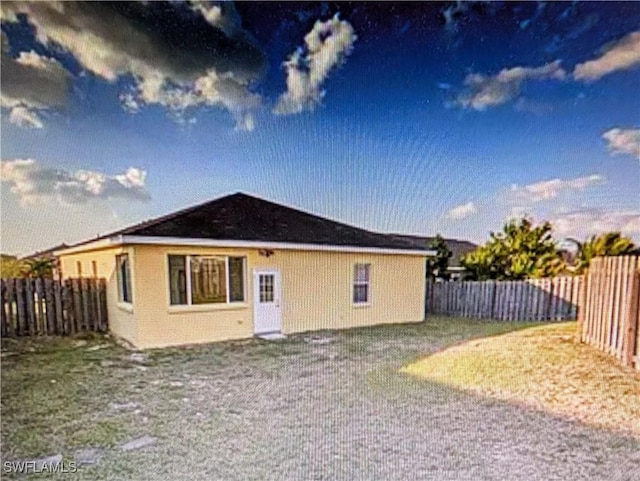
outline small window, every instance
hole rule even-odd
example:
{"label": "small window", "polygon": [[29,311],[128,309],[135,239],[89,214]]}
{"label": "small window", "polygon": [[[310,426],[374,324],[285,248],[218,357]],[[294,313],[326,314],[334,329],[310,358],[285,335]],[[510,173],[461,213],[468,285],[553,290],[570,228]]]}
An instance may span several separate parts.
{"label": "small window", "polygon": [[168,255],[169,275],[170,305],[191,305],[245,302],[245,257]]}
{"label": "small window", "polygon": [[245,294],[245,289],[244,285],[245,275],[244,257],[228,257],[229,271],[229,302],[244,302]]}
{"label": "small window", "polygon": [[130,263],[128,254],[116,255],[117,282],[118,284],[118,301],[126,303],[132,303],[131,276]]}
{"label": "small window", "polygon": [[168,256],[169,262],[169,271],[170,293],[170,305],[183,305],[187,304],[187,288],[186,277],[185,256],[173,255]]}
{"label": "small window", "polygon": [[76,262],[76,267],[77,277],[81,278],[83,274],[82,269],[82,263],[79,261]]}
{"label": "small window", "polygon": [[93,278],[97,278],[98,276],[98,270],[97,263],[94,259],[94,261],[91,261],[92,271],[92,276]]}
{"label": "small window", "polygon": [[260,288],[259,297],[260,303],[274,303],[274,283],[275,276],[272,274],[260,274],[259,279],[259,290]]}
{"label": "small window", "polygon": [[353,291],[353,304],[368,304],[370,301],[370,264],[354,264]]}

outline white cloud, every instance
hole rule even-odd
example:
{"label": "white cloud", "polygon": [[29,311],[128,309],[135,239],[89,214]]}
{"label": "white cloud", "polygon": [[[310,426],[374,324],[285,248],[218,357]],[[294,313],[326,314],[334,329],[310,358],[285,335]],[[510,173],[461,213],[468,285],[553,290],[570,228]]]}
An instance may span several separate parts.
{"label": "white cloud", "polygon": [[503,83],[516,82],[521,82],[525,80],[543,80],[547,79],[562,80],[566,79],[566,72],[561,66],[560,60],[556,60],[556,61],[548,63],[540,67],[530,68],[532,67],[515,67],[508,69],[504,69],[497,74],[496,80]]}
{"label": "white cloud", "polygon": [[610,210],[595,209],[582,209],[559,215],[551,219],[552,224],[557,236],[570,237],[574,237],[580,239],[584,239],[593,235],[614,231],[620,231],[623,235],[636,236],[640,233],[640,211],[624,210],[618,211]]}
{"label": "white cloud", "polygon": [[151,198],[145,187],[146,172],[131,166],[125,173],[111,176],[97,171],[80,170],[72,172],[61,169],[42,167],[33,159],[0,160],[0,178],[2,182],[8,184],[12,193],[19,199],[22,204],[35,204],[45,202],[49,199],[55,199],[64,204],[81,204],[93,199],[113,199],[118,198],[131,200],[144,201]]}
{"label": "white cloud", "polygon": [[451,32],[456,32],[459,28],[459,19],[467,14],[469,7],[468,3],[462,1],[458,1],[454,4],[449,6],[445,9],[440,12],[445,22],[445,28]]}
{"label": "white cloud", "polygon": [[14,106],[10,111],[9,120],[11,123],[17,125],[21,127],[33,128],[37,128],[39,129],[43,128],[43,124],[40,118],[36,112],[24,106]]}
{"label": "white cloud", "polygon": [[9,109],[9,122],[22,127],[42,128],[43,124],[38,114],[38,110],[60,107],[65,103],[70,83],[70,76],[66,70],[57,60],[39,55],[33,51],[20,53],[18,57],[13,59],[10,54],[7,35],[2,31],[2,43],[0,72],[1,76],[0,89],[0,106],[4,109]]}
{"label": "white cloud", "polygon": [[561,66],[561,62],[557,60],[538,67],[523,67],[519,66],[501,70],[497,75],[487,76],[477,73],[468,74],[464,82],[466,90],[459,94],[456,100],[457,105],[464,108],[482,111],[488,108],[507,103],[520,95],[522,82],[533,80],[565,80],[566,72]]}
{"label": "white cloud", "polygon": [[322,85],[331,70],[343,63],[352,50],[357,37],[352,26],[349,22],[340,20],[337,14],[333,18],[324,22],[317,21],[312,29],[304,38],[305,46],[295,51],[283,65],[286,72],[287,91],[281,95],[274,109],[275,114],[292,114],[299,113],[305,110],[313,110],[321,101],[325,94]]}
{"label": "white cloud", "polygon": [[473,202],[469,202],[458,206],[450,210],[447,215],[448,218],[458,220],[466,218],[476,213],[477,213],[477,208]]}
{"label": "white cloud", "polygon": [[557,178],[538,182],[530,184],[524,186],[512,185],[510,189],[510,193],[514,199],[519,202],[537,202],[554,199],[563,193],[570,192],[581,191],[591,187],[603,184],[607,181],[602,175],[596,174],[587,176],[574,178],[575,179],[563,179]]}
{"label": "white cloud", "polygon": [[191,2],[192,9],[202,14],[207,22],[223,31],[228,36],[233,36],[240,30],[241,24],[241,20],[233,2],[229,1],[222,2],[218,5],[214,4],[207,0],[202,1],[196,0]]}
{"label": "white cloud", "polygon": [[246,113],[240,120],[236,122],[236,130],[246,131],[250,132],[254,130],[255,126],[255,121],[254,117],[252,113]]}
{"label": "white cloud", "polygon": [[188,86],[173,84],[167,82],[159,76],[151,76],[140,82],[135,90],[121,95],[120,99],[125,109],[131,113],[137,113],[146,105],[158,105],[167,109],[179,123],[189,123],[185,116],[189,109],[204,106],[221,106],[227,109],[233,116],[236,122],[236,130],[253,130],[254,123],[251,111],[259,106],[262,101],[260,96],[252,93],[234,80],[232,75],[228,74],[221,76],[211,70]]}
{"label": "white cloud", "polygon": [[576,65],[572,76],[577,80],[590,81],[597,80],[604,76],[617,71],[631,68],[640,64],[640,31],[630,33],[614,44],[609,48],[598,58]]}
{"label": "white cloud", "polygon": [[628,154],[640,160],[640,129],[626,129],[614,128],[604,133],[602,137],[607,141],[609,150],[613,155],[620,154]]}
{"label": "white cloud", "polygon": [[[249,91],[249,85],[262,75],[265,63],[263,53],[240,25],[240,20],[232,4],[210,5],[200,2],[191,7],[196,13],[171,3],[42,2],[3,2],[3,21],[13,21],[17,12],[25,14],[29,23],[34,27],[37,40],[46,45],[55,44],[73,55],[83,68],[106,81],[113,82],[123,77],[132,77],[136,87],[121,96],[125,109],[133,113],[146,105],[157,105],[167,109],[177,118],[181,117],[186,109],[202,106],[218,106],[229,110],[239,124],[243,124],[246,111],[260,103],[259,97]],[[156,29],[157,22],[163,22],[168,28]]]}

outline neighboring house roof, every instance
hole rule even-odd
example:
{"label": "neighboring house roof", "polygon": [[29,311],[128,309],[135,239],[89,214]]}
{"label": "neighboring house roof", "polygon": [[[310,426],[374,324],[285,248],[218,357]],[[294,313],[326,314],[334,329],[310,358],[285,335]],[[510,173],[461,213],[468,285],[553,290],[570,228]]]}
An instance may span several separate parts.
{"label": "neighboring house roof", "polygon": [[54,247],[35,252],[31,254],[25,255],[19,258],[23,260],[30,259],[49,258],[53,258],[56,257],[56,252],[65,249],[69,246],[67,244],[63,243]]}
{"label": "neighboring house roof", "polygon": [[[476,249],[478,246],[471,242],[463,240],[451,239],[445,239],[444,240],[448,248],[452,253],[449,263],[449,268],[457,268],[461,267],[460,261],[460,257]],[[411,235],[393,234],[394,237],[411,243],[416,247],[426,247],[436,238],[434,237],[419,236]]]}
{"label": "neighboring house roof", "polygon": [[237,242],[239,246],[250,243],[279,245],[286,244],[356,248],[381,249],[420,252],[427,256],[432,252],[423,245],[417,245],[390,235],[370,231],[334,221],[289,207],[242,193],[236,193],[129,227],[73,247],[109,239],[119,239],[119,243],[173,242],[181,238],[185,244],[193,244],[188,240]]}

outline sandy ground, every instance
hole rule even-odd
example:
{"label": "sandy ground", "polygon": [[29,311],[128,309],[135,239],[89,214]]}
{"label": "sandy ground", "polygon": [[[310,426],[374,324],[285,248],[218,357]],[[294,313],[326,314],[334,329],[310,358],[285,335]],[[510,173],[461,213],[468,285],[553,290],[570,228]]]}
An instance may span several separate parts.
{"label": "sandy ground", "polygon": [[[78,449],[96,448],[95,464],[82,465],[76,474],[59,475],[59,479],[113,480],[472,480],[640,480],[640,439],[589,426],[510,402],[495,400],[403,374],[398,370],[410,361],[467,338],[506,331],[515,326],[452,320],[436,320],[419,326],[395,326],[297,336],[278,342],[253,341],[150,352],[141,360],[114,346],[88,351],[105,341],[92,339],[87,345],[72,348],[64,358],[66,372],[77,366],[74,381],[86,387],[74,393],[73,413],[66,417],[62,399],[56,415],[33,408],[31,413],[17,413],[18,397],[33,398],[40,395],[37,385],[16,387],[21,367],[31,360],[32,376],[53,376],[51,355],[36,345],[34,353],[20,345],[2,346],[17,353],[3,359],[3,409],[2,413],[3,461],[61,453],[66,461],[74,460]],[[153,444],[123,452],[121,444],[141,436],[153,436]],[[36,420],[48,417],[68,420],[57,427]],[[111,422],[112,430],[99,436],[92,427]],[[83,436],[66,433],[79,418]],[[47,396],[54,402],[63,393],[49,387]],[[31,475],[28,479],[58,479],[51,475]],[[27,423],[31,439],[19,429]]]}

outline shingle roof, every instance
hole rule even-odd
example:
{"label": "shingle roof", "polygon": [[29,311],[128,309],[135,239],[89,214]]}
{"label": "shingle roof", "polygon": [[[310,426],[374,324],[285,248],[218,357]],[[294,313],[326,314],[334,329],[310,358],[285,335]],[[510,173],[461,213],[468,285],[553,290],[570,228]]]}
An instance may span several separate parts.
{"label": "shingle roof", "polygon": [[[444,240],[448,248],[453,253],[449,261],[449,267],[460,267],[460,257],[476,249],[477,245],[468,241],[453,239],[449,239],[445,238]],[[396,238],[413,244],[415,248],[428,246],[436,237],[417,236],[413,235],[392,234]]]}
{"label": "shingle roof", "polygon": [[126,228],[103,237],[122,236],[141,236],[269,242],[379,248],[414,250],[427,250],[425,245],[419,246],[391,235],[373,232],[348,225],[242,193],[236,193]]}
{"label": "shingle roof", "polygon": [[55,257],[55,252],[62,250],[69,247],[66,243],[62,243],[62,244],[46,249],[34,252],[33,253],[21,256],[20,258],[25,260],[27,259],[44,258]]}

